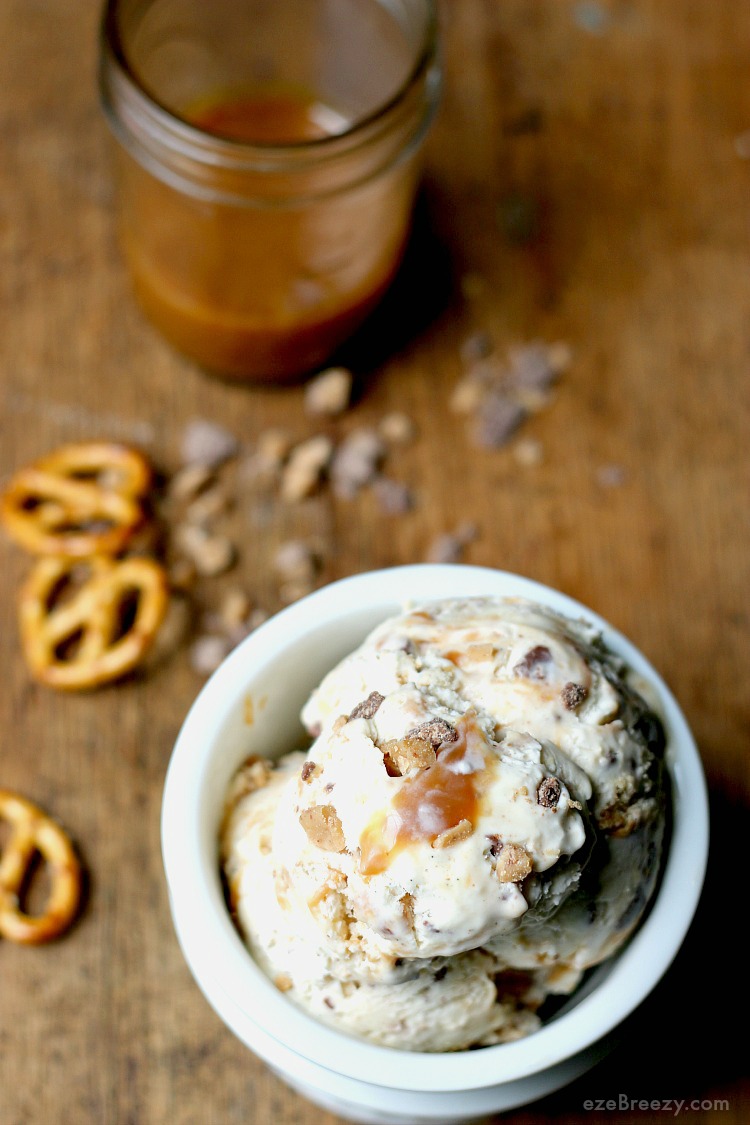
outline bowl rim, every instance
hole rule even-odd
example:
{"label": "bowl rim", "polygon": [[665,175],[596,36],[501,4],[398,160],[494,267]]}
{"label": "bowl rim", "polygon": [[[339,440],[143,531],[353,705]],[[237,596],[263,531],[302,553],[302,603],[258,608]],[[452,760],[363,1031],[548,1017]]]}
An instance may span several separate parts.
{"label": "bowl rim", "polygon": [[[175,928],[191,972],[207,998],[228,996],[259,1031],[250,1046],[262,1056],[264,1035],[325,1070],[370,1084],[413,1091],[450,1091],[480,1089],[525,1078],[567,1060],[595,1043],[630,1015],[660,980],[679,950],[697,908],[705,874],[708,848],[708,795],[701,760],[687,721],[669,688],[644,655],[627,638],[593,610],[564,593],[529,578],[488,567],[422,563],[365,572],[334,581],[277,613],[241,642],[203,686],[183,722],[169,762],[164,787],[161,824],[163,860]],[[383,610],[383,619],[404,603],[462,596],[527,597],[573,618],[583,618],[601,632],[605,644],[657,689],[668,735],[667,766],[670,774],[673,809],[671,834],[660,882],[647,916],[620,952],[607,961],[607,978],[568,1010],[524,1039],[471,1051],[425,1053],[378,1046],[322,1024],[281,994],[255,963],[226,911],[217,914],[218,856],[208,857],[199,845],[202,784],[224,719],[246,694],[253,676],[303,635],[368,608]]]}

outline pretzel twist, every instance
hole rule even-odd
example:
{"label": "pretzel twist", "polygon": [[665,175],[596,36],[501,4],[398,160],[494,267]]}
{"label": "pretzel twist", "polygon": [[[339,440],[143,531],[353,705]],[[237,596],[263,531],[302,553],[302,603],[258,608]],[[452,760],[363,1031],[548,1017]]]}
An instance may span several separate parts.
{"label": "pretzel twist", "polygon": [[[133,557],[119,560],[97,555],[82,563],[66,558],[42,558],[30,574],[21,592],[20,605],[20,626],[22,643],[31,672],[40,681],[52,687],[73,690],[92,688],[119,678],[138,663],[153,641],[165,615],[168,601],[167,583],[163,568],[151,558]],[[66,598],[55,604],[55,592],[83,566],[89,571],[87,578]],[[123,611],[133,603],[132,618],[123,624]],[[66,645],[72,646],[66,654]]]}
{"label": "pretzel twist", "polygon": [[[70,839],[60,826],[37,806],[23,797],[5,790],[0,790],[0,818],[11,824],[11,834],[0,855],[0,936],[19,943],[34,944],[48,941],[60,935],[72,922],[80,902],[82,886],[81,868]],[[19,898],[30,872],[34,857],[38,852],[46,862],[50,876],[50,890],[44,913],[37,915],[26,914],[21,908]]]}
{"label": "pretzel twist", "polygon": [[81,558],[96,554],[115,554],[126,546],[145,517],[142,501],[151,483],[151,471],[145,458],[135,450],[114,443],[93,442],[66,445],[16,473],[2,497],[0,515],[11,537],[23,547],[35,554]]}

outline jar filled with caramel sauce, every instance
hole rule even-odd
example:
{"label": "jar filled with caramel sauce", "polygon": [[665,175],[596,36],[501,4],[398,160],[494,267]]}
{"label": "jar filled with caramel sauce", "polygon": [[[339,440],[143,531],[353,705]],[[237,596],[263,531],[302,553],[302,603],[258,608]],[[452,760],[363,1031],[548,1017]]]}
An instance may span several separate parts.
{"label": "jar filled with caramel sauce", "polygon": [[423,140],[435,109],[439,85],[432,0],[386,3],[382,0],[211,0],[110,0],[103,21],[100,77],[104,109],[118,141],[118,197],[122,248],[142,308],[169,341],[205,368],[226,377],[262,381],[298,379],[320,367],[376,306],[397,270],[408,235]]}

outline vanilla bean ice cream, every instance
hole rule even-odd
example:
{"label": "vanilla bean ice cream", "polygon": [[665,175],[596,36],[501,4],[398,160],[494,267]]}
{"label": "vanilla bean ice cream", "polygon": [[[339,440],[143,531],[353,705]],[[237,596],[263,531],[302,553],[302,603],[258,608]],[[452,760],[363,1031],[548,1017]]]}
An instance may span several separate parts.
{"label": "vanilla bean ice cream", "polygon": [[222,836],[222,860],[232,912],[258,964],[289,997],[323,1022],[381,1045],[416,1051],[449,1051],[513,1040],[537,1029],[554,996],[571,993],[586,970],[614,952],[635,928],[655,887],[665,830],[664,737],[660,721],[617,657],[607,651],[593,627],[521,599],[467,598],[425,603],[385,622],[324,678],[303,709],[302,719],[313,740],[308,751],[288,754],[277,763],[251,759],[233,781]]}

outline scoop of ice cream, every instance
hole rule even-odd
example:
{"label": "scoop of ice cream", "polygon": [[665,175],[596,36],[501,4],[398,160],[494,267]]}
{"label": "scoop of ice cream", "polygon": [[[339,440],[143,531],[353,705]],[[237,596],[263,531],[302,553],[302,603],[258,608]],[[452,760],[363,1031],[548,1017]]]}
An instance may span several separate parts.
{"label": "scoop of ice cream", "polygon": [[[476,598],[430,603],[389,620],[325,677],[302,712],[314,740],[307,755],[288,758],[263,786],[233,802],[224,838],[225,869],[239,922],[263,968],[311,1012],[350,1031],[388,1045],[417,1050],[457,1049],[524,1035],[539,1023],[534,1013],[547,995],[574,988],[582,972],[618,947],[642,915],[656,879],[664,823],[661,726],[648,705],[628,684],[626,668],[605,650],[593,628],[520,600]],[[463,1020],[438,1016],[459,990],[473,1015]]]}
{"label": "scoop of ice cream", "polygon": [[[581,850],[587,836],[580,803],[571,796],[569,783],[585,802],[592,790],[585,775],[549,745],[509,729],[496,741],[473,710],[450,721],[438,713],[411,727],[419,700],[414,688],[402,688],[389,695],[385,728],[389,736],[400,725],[399,737],[386,737],[379,731],[376,714],[336,723],[320,735],[295,783],[281,797],[273,841],[274,855],[287,871],[299,905],[310,910],[320,923],[320,940],[341,958],[358,963],[349,967],[364,980],[371,976],[374,963],[382,973],[382,959],[448,957],[477,947],[501,933],[512,930],[529,905],[521,885]],[[327,898],[338,898],[349,924],[331,929]]]}

